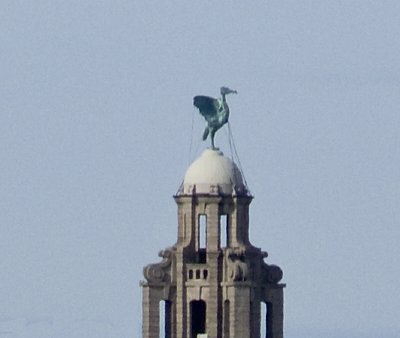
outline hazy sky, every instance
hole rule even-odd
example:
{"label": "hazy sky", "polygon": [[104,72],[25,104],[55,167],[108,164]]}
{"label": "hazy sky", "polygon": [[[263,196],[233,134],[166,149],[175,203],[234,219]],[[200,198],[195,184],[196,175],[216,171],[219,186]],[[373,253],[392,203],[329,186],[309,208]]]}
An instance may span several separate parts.
{"label": "hazy sky", "polygon": [[[200,141],[204,121],[192,107],[192,97],[198,93],[217,97],[221,84],[238,90],[238,95],[228,97],[231,110],[231,126],[241,163],[254,200],[250,210],[251,242],[269,252],[268,262],[280,265],[284,269],[285,295],[285,338],[343,337],[347,338],[400,337],[400,244],[400,2],[387,0],[153,1],[125,0],[102,1],[76,0],[0,0],[0,338],[136,338],[141,336],[141,292],[142,266],[159,260],[156,252],[175,243],[177,230],[176,209],[172,196],[177,190],[188,166],[208,144]],[[226,127],[216,136],[216,143],[230,157]]]}

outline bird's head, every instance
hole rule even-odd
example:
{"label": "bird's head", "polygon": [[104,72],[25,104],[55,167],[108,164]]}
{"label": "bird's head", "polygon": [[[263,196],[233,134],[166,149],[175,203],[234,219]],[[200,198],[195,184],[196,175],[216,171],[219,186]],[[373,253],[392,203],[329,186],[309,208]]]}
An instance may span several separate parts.
{"label": "bird's head", "polygon": [[220,88],[220,92],[222,96],[225,96],[226,94],[230,94],[232,93],[237,94],[237,91],[235,90],[229,89],[231,88],[225,87],[224,86]]}

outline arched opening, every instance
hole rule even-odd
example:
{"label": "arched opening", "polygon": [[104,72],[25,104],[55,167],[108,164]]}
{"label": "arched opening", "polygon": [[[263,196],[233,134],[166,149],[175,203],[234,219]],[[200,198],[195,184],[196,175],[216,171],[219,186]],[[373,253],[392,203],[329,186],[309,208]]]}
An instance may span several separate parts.
{"label": "arched opening", "polygon": [[223,331],[223,338],[230,338],[230,302],[229,300],[225,300],[224,303],[224,312]]}
{"label": "arched opening", "polygon": [[206,304],[204,301],[200,300],[198,301],[194,301],[190,302],[191,320],[191,338],[196,338],[200,334],[205,334],[206,332]]}
{"label": "arched opening", "polygon": [[228,219],[228,215],[224,214],[220,215],[219,224],[220,222],[220,246],[221,248],[226,247],[228,246],[229,236]]}
{"label": "arched opening", "polygon": [[207,215],[205,214],[199,214],[198,217],[197,241],[197,256],[196,263],[203,264],[205,264],[207,260],[206,250],[207,244]]}
{"label": "arched opening", "polygon": [[159,306],[159,337],[162,338],[171,338],[171,302],[169,301],[165,301],[161,300]]}
{"label": "arched opening", "polygon": [[207,215],[203,214],[201,214],[200,213],[198,222],[199,224],[199,232],[198,245],[199,249],[205,249],[207,244]]}
{"label": "arched opening", "polygon": [[266,303],[262,302],[261,305],[261,316],[260,314],[261,322],[261,326],[260,328],[261,332],[260,337],[262,338],[266,338],[268,337],[267,328],[267,307]]}
{"label": "arched opening", "polygon": [[261,332],[261,337],[270,338],[272,338],[272,331],[271,333],[272,327],[272,304],[270,303],[266,303],[262,302],[261,305],[261,328],[260,326]]}

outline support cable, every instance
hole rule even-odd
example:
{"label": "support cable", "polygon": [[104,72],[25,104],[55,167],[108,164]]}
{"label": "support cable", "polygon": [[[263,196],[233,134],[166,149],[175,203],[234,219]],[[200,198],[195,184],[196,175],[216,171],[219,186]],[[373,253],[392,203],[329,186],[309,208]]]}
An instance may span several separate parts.
{"label": "support cable", "polygon": [[233,157],[235,157],[236,161],[237,161],[238,167],[243,179],[245,185],[247,189],[248,190],[249,190],[248,186],[241,163],[236,147],[232,131],[229,121],[228,122],[229,140],[229,144],[231,152],[232,160],[235,162]]}
{"label": "support cable", "polygon": [[188,164],[189,166],[191,162],[192,150],[193,143],[194,127],[194,108],[193,111],[191,123],[191,128],[190,143],[188,157]]}

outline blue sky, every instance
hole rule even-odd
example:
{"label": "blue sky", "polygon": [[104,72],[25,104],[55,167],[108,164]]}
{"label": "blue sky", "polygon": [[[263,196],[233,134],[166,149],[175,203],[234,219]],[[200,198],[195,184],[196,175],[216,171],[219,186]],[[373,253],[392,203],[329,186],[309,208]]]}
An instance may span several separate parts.
{"label": "blue sky", "polygon": [[[342,337],[351,338],[396,337],[400,335],[399,313],[400,199],[400,92],[400,2],[387,0],[255,1],[250,2],[216,1],[115,1],[2,0],[0,4],[0,258],[0,337],[77,338],[140,337],[141,327],[141,292],[142,266],[158,261],[157,252],[176,241],[176,208],[172,196],[177,190],[188,166],[208,144],[200,142],[204,122],[192,106],[192,96],[201,94],[217,96],[221,84],[238,90],[238,95],[228,97],[231,110],[231,127],[246,179],[255,198],[251,206],[251,242],[269,252],[269,262],[280,265],[284,270],[285,294],[285,330],[287,338]],[[230,157],[226,128],[216,136],[216,144]]]}

